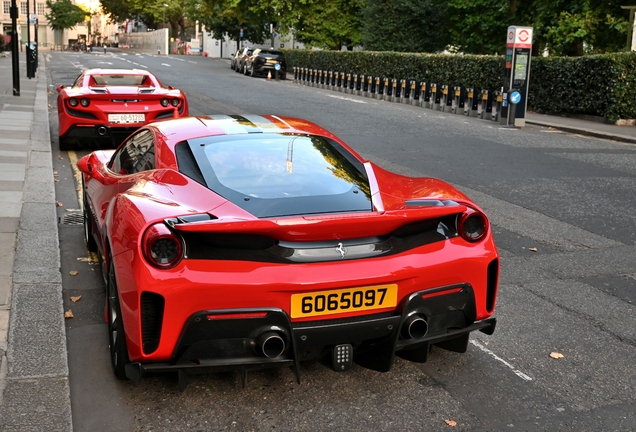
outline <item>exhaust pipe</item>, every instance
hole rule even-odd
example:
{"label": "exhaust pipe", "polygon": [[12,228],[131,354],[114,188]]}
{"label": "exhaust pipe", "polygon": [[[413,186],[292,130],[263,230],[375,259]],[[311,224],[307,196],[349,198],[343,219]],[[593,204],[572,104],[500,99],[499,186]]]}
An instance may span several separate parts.
{"label": "exhaust pipe", "polygon": [[99,127],[98,127],[97,131],[100,136],[102,136],[106,135],[107,131],[107,129],[103,126]]}
{"label": "exhaust pipe", "polygon": [[428,330],[428,325],[425,319],[418,315],[412,315],[406,320],[402,326],[401,333],[402,337],[406,339],[421,339],[427,334]]}
{"label": "exhaust pipe", "polygon": [[255,342],[255,346],[257,353],[264,356],[268,358],[275,358],[279,356],[284,352],[285,348],[285,342],[283,338],[276,332],[272,331],[268,331],[261,334],[256,338]]}

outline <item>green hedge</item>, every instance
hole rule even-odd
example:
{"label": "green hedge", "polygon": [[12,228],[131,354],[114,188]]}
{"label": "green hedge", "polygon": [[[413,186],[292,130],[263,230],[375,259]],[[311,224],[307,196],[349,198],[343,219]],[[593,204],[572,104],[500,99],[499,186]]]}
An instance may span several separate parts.
{"label": "green hedge", "polygon": [[[612,121],[636,118],[636,53],[618,53],[614,54],[580,57],[532,57],[528,109],[539,112],[558,114],[570,113],[602,116]],[[494,91],[501,88],[503,82],[504,56],[451,55],[385,52],[285,50],[288,68],[301,67],[391,78],[413,80],[455,86],[472,87]]]}

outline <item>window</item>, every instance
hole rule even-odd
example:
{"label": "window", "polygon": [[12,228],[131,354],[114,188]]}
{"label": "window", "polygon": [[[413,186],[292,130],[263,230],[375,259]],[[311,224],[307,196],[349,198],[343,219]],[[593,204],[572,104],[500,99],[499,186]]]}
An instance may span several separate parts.
{"label": "window", "polygon": [[4,1],[3,4],[3,13],[6,14],[10,14],[10,10],[11,2],[9,1]]}
{"label": "window", "polygon": [[155,167],[153,134],[146,129],[137,133],[130,138],[123,147],[120,148],[113,157],[110,168],[113,172],[124,175],[154,169]]}
{"label": "window", "polygon": [[21,2],[20,5],[20,15],[28,15],[28,3],[25,2]]}
{"label": "window", "polygon": [[43,16],[46,14],[45,3],[37,3],[37,15],[39,16]]}

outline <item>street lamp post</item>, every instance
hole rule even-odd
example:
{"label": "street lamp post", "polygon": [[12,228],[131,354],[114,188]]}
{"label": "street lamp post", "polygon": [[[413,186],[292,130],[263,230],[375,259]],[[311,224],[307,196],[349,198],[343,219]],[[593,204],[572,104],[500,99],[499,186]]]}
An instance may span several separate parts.
{"label": "street lamp post", "polygon": [[13,93],[14,96],[20,96],[19,62],[18,41],[17,23],[18,15],[18,11],[17,4],[16,0],[11,0],[10,13],[12,25],[11,36],[12,59],[12,63]]}
{"label": "street lamp post", "polygon": [[165,10],[168,5],[165,3],[163,3],[163,25],[165,29],[165,21],[166,23],[165,14]]}

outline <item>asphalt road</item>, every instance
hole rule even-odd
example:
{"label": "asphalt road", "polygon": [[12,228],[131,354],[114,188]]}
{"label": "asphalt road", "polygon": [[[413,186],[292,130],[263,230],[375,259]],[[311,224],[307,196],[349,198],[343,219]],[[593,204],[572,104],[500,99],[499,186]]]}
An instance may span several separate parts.
{"label": "asphalt road", "polygon": [[[118,52],[88,53],[47,53],[52,146],[57,149],[57,119],[54,87],[71,84],[82,69],[96,67],[136,67],[150,70],[164,82],[186,91],[192,114],[232,113],[281,114],[308,118],[340,136],[365,157],[392,171],[407,175],[438,177],[457,186],[487,211],[503,261],[497,310],[498,326],[494,336],[473,333],[467,354],[455,354],[435,348],[427,363],[420,365],[397,359],[394,368],[384,375],[358,367],[340,375],[318,364],[303,365],[300,386],[288,368],[249,374],[245,390],[237,373],[194,376],[182,394],[174,376],[151,376],[138,385],[117,381],[110,371],[101,274],[88,260],[82,238],[73,161],[88,151],[54,152],[62,264],[65,310],[73,310],[74,318],[66,320],[74,430],[83,431],[296,430],[300,431],[411,430],[495,431],[504,430],[628,431],[636,429],[636,198],[636,146],[582,137],[530,126],[520,130],[502,129],[494,122],[369,99],[295,84],[242,76],[230,70],[229,62],[197,57],[160,57]],[[75,304],[69,297],[82,295]]]}

